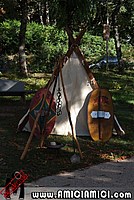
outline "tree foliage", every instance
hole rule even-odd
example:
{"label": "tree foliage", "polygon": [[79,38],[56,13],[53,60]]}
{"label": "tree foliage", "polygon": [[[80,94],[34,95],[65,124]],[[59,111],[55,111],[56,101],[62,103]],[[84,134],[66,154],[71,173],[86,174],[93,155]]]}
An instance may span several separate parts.
{"label": "tree foliage", "polygon": [[77,28],[82,25],[88,24],[90,20],[90,13],[92,5],[92,0],[82,0],[84,1],[78,0],[50,0],[51,10],[52,14],[56,21],[56,23],[61,29],[61,27],[70,26],[74,28]]}
{"label": "tree foliage", "polygon": [[[33,22],[27,24],[26,38],[25,41],[25,49],[27,60],[28,70],[32,71],[41,72],[41,71],[46,72],[51,72],[56,61],[59,57],[59,55],[63,55],[67,50],[67,35],[63,30],[59,30],[55,25],[44,26],[37,23]],[[5,53],[11,56],[12,54],[12,62],[8,60],[8,67],[13,70],[16,65],[16,61],[18,60],[18,48],[19,42],[18,38],[19,36],[19,32],[20,22],[16,20],[8,20],[0,24],[0,32],[2,32],[3,45],[5,46]],[[81,42],[80,46],[85,55],[87,59],[90,63],[95,62],[100,59],[105,55],[105,42],[101,36],[94,36],[87,32],[86,32]],[[127,44],[122,44],[123,57],[126,61],[130,61],[134,58],[134,54],[133,47]],[[109,45],[109,55],[113,56],[116,54],[114,44],[114,40],[110,38]],[[18,72],[18,67],[17,70]]]}
{"label": "tree foliage", "polygon": [[[108,19],[110,26],[111,31],[110,36],[115,38],[116,47],[121,41],[126,41],[127,43],[134,44],[133,30],[134,24],[134,0],[72,0],[25,0],[26,4],[26,9],[22,9],[22,5],[24,2],[24,0],[1,0],[0,5],[0,19],[1,25],[0,29],[2,37],[2,42],[3,46],[2,49],[4,49],[6,53],[17,53],[19,49],[23,46],[23,54],[25,50],[27,55],[31,54],[34,55],[34,59],[38,59],[38,64],[44,62],[50,65],[50,62],[47,63],[47,61],[53,60],[56,55],[60,54],[62,48],[61,47],[61,38],[57,37],[57,29],[62,30],[68,26],[75,31],[79,31],[83,26],[87,27],[88,32],[94,35],[102,37],[103,28],[103,24],[107,23],[107,19]],[[93,56],[92,51],[98,52],[92,46],[88,47],[85,42],[83,49],[87,48],[85,52]],[[121,57],[121,44],[118,49],[119,60]],[[4,26],[6,26],[7,33],[3,33],[5,32]],[[29,30],[29,24],[31,24],[31,28]],[[48,31],[44,30],[48,26]],[[90,52],[88,48],[93,48]],[[52,40],[51,46],[49,40]],[[96,49],[100,47],[97,45]],[[89,42],[92,44],[92,40]],[[38,27],[37,22],[39,25]]]}
{"label": "tree foliage", "polygon": [[[49,24],[56,24],[60,28],[64,28],[68,26],[75,30],[81,28],[81,26],[86,25],[88,26],[88,30],[94,32],[94,34],[101,35],[102,33],[102,27],[105,22],[106,24],[107,14],[109,15],[109,20],[112,27],[113,25],[113,16],[116,15],[117,23],[119,27],[120,36],[125,39],[129,39],[130,37],[130,42],[133,43],[133,39],[134,15],[134,0],[82,0],[84,1],[78,0],[39,0],[28,0],[28,21],[31,22],[33,21],[46,24],[47,19],[45,18],[49,17]],[[21,7],[20,5],[22,0],[1,0],[0,7],[5,9],[5,14],[1,16],[1,21],[9,19],[14,19],[21,20]]]}

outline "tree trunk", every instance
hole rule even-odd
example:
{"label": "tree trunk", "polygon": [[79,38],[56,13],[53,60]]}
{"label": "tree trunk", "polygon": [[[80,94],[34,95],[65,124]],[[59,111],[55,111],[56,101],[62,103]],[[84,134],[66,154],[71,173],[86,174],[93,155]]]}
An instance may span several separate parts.
{"label": "tree trunk", "polygon": [[19,62],[21,74],[24,76],[27,76],[28,74],[26,59],[25,48],[25,36],[27,24],[27,16],[28,12],[27,7],[27,0],[22,0],[20,3],[22,16],[21,21],[20,29],[19,38]]}
{"label": "tree trunk", "polygon": [[115,26],[114,29],[114,33],[115,47],[116,49],[118,62],[120,62],[122,54],[121,49],[121,47],[119,35],[118,26]]}
{"label": "tree trunk", "polygon": [[122,54],[120,41],[119,32],[118,22],[117,19],[120,8],[122,4],[122,0],[118,0],[117,6],[116,7],[112,14],[112,21],[114,36],[115,45],[117,58],[118,60],[119,73],[122,73],[123,71],[123,63],[121,59],[122,58]]}
{"label": "tree trunk", "polygon": [[49,11],[49,4],[47,0],[44,4],[44,10],[43,17],[43,21],[45,25],[49,25],[50,24]]}
{"label": "tree trunk", "polygon": [[118,61],[119,72],[122,73],[123,71],[123,67],[121,59],[122,61],[122,54],[120,40],[119,35],[118,26],[114,26],[113,29],[114,27],[114,39],[115,43],[116,53]]}
{"label": "tree trunk", "polygon": [[43,18],[43,13],[44,7],[43,9],[44,5],[42,2],[39,2],[39,14],[40,22],[43,26],[44,25]]}

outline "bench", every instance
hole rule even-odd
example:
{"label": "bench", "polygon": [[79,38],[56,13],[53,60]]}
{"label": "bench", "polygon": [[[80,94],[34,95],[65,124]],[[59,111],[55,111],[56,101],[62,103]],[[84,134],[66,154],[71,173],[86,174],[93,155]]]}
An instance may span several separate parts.
{"label": "bench", "polygon": [[24,102],[25,100],[25,96],[31,94],[35,94],[36,92],[37,91],[32,91],[28,90],[30,91],[27,90],[25,91],[13,91],[15,92],[9,91],[0,91],[0,96],[20,96],[22,101]]}
{"label": "bench", "polygon": [[4,79],[0,79],[0,96],[20,96],[23,102],[24,100],[25,102],[25,96],[29,94],[33,94],[37,91],[30,90],[26,90],[24,89],[25,83],[20,81],[16,81]]}

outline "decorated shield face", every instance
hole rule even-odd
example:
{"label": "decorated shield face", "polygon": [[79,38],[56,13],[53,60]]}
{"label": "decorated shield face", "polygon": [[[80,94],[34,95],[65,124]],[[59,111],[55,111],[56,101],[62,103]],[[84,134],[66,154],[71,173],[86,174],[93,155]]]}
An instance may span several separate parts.
{"label": "decorated shield face", "polygon": [[112,136],[113,122],[113,104],[111,94],[105,89],[96,89],[92,91],[88,105],[88,117],[87,115],[88,121],[88,126],[91,138],[95,141],[100,141],[104,142],[108,141],[111,137]]}
{"label": "decorated shield face", "polygon": [[[47,91],[47,89],[43,88],[36,93],[32,100],[30,105],[29,120],[31,130],[32,130],[34,123],[36,119],[37,115],[40,110],[42,104],[43,102],[43,107],[41,111],[41,112],[37,125],[35,129],[34,135],[38,137],[40,137],[43,132],[47,137],[50,134],[54,126],[56,117],[56,104],[54,99],[50,91],[47,92]],[[47,97],[46,94],[46,92],[47,94]],[[46,96],[46,98],[44,97]]]}

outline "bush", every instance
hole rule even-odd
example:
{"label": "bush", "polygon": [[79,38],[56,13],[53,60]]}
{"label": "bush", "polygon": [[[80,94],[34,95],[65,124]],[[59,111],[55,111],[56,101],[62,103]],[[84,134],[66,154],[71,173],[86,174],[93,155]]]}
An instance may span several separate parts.
{"label": "bush", "polygon": [[[28,23],[27,27],[26,36],[26,40],[25,45],[28,62],[28,67],[30,71],[41,71],[48,72],[52,71],[55,61],[59,55],[60,55],[66,52],[67,48],[67,37],[64,31],[60,31],[54,26],[43,26],[34,22],[30,23]],[[19,32],[20,22],[15,20],[11,21],[11,19],[0,24],[0,31],[2,34],[2,47],[4,50],[4,54],[8,54],[9,55],[18,53],[19,39]]]}
{"label": "bush", "polygon": [[[90,33],[85,33],[84,38],[83,36],[81,48],[83,51],[88,60],[93,62],[97,61],[106,55],[106,41],[104,41],[102,37],[98,36],[94,36],[89,34]],[[109,44],[109,55],[114,56],[116,54],[114,46],[114,42],[113,39],[110,39]]]}
{"label": "bush", "polygon": [[[52,71],[54,65],[57,58],[61,55],[66,52],[67,48],[67,39],[65,33],[62,31],[59,32],[57,28],[54,26],[45,26],[47,27],[43,27],[42,32],[40,32],[40,37],[36,36],[38,37],[36,41],[36,47],[29,51],[35,54],[34,60],[35,69],[36,69],[38,65],[38,70],[41,71],[46,71],[47,69],[47,72]],[[34,46],[34,45],[35,44],[31,45]]]}
{"label": "bush", "polygon": [[[27,27],[26,36],[26,45],[25,43],[27,57],[28,69],[35,72],[51,72],[56,61],[59,57],[59,55],[63,55],[67,50],[67,46],[68,40],[67,36],[63,30],[58,30],[55,25],[49,26],[43,26],[34,22],[28,23]],[[11,67],[14,67],[16,64],[18,50],[19,40],[19,34],[20,22],[15,20],[7,20],[0,24],[0,31],[2,38],[2,42],[4,50],[4,55],[12,55],[13,58],[15,58]],[[105,42],[102,37],[98,36],[94,36],[87,32],[86,32],[81,42],[80,46],[86,57],[89,62],[94,62],[102,58],[106,53],[106,46]],[[122,45],[123,56],[127,61],[134,56],[134,52],[132,47],[126,43]],[[114,40],[110,38],[109,45],[109,55],[116,55],[114,44]]]}
{"label": "bush", "polygon": [[1,37],[2,41],[1,42],[2,48],[4,52],[4,53],[11,54],[16,54],[14,53],[18,52],[19,38],[19,34],[20,22],[16,20],[10,21],[12,20],[8,20],[1,23],[0,24],[0,29]]}

